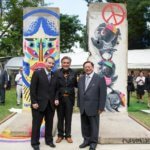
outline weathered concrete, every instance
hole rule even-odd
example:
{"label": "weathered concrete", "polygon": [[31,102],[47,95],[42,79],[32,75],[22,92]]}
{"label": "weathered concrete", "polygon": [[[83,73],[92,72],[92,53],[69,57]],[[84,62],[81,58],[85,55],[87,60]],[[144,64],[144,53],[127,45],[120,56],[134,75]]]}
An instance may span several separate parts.
{"label": "weathered concrete", "polygon": [[59,30],[60,24],[60,19],[59,21],[60,16],[59,12],[59,8],[47,7],[27,7],[23,9],[24,14],[23,17],[23,45],[24,59],[23,68],[24,68],[23,72],[24,78],[23,83],[24,81],[23,88],[23,110],[29,110],[31,102],[30,97],[30,93],[29,89],[32,76],[35,69],[39,68],[44,67],[44,63],[45,59],[49,56],[53,56],[55,60],[55,65],[54,69],[55,71],[58,67],[59,63],[59,55],[60,51],[59,47],[60,47],[59,43],[60,28]]}
{"label": "weathered concrete", "polygon": [[[11,121],[3,130],[2,132],[1,130],[2,135],[6,136],[21,137],[30,137],[31,135],[32,123],[32,119],[31,112],[27,111],[23,111],[23,113],[19,114],[16,115],[14,120]],[[54,125],[53,134],[54,136],[56,132],[56,128],[57,120],[56,115],[54,118]]]}
{"label": "weathered concrete", "polygon": [[[119,113],[112,113],[106,112],[101,115],[100,124],[100,134],[99,143],[104,144],[150,144],[150,131],[149,131],[145,128],[132,119],[126,114],[122,113],[118,114]],[[9,135],[15,137],[29,137],[31,134],[31,124],[32,120],[31,117],[31,113],[24,112],[23,114],[17,114],[14,119],[1,130],[0,131],[4,135]],[[77,117],[73,117],[73,129],[74,133],[78,133],[77,135],[81,134],[80,131],[80,116],[81,115],[77,114],[72,115]],[[56,135],[57,119],[56,114],[55,112],[53,135]]]}
{"label": "weathered concrete", "polygon": [[[99,73],[100,71],[102,73],[106,80],[107,87],[107,95],[109,95],[111,91],[111,89],[119,91],[124,94],[126,100],[127,100],[127,96],[126,92],[127,86],[127,59],[128,35],[127,37],[128,27],[127,18],[125,17],[126,9],[125,5],[121,4],[111,3],[92,3],[94,4],[90,4],[88,11],[87,17],[88,33],[88,47],[91,55],[88,59],[93,62],[95,66],[95,72]],[[122,111],[127,112],[127,105],[124,106],[126,107],[119,107],[119,111],[124,112]],[[109,37],[113,36],[112,35],[115,37],[110,40]],[[115,77],[118,78],[113,82],[113,80]],[[113,87],[109,82],[109,81],[113,83]],[[120,21],[122,17],[123,21]],[[108,21],[104,20],[108,18]],[[115,48],[115,51],[111,50]],[[109,65],[105,64],[107,63],[111,64]],[[109,30],[109,32],[105,31]],[[107,67],[107,71],[105,70]],[[111,73],[111,71],[113,72],[115,73]],[[117,16],[120,15],[120,17]],[[110,66],[112,65],[113,67]],[[109,71],[109,76],[108,74]]]}
{"label": "weathered concrete", "polygon": [[22,113],[17,115],[15,119],[16,120],[14,120],[3,130],[2,134],[5,135],[16,136],[16,137],[20,136],[29,137],[31,134],[31,125],[32,121],[31,112],[24,112]]}
{"label": "weathered concrete", "polygon": [[[80,119],[80,115],[77,113],[78,114],[73,114],[72,127],[72,132],[73,144],[68,144],[64,139],[61,144],[56,144],[56,146],[55,150],[79,150],[79,146],[82,142],[83,141],[81,133]],[[110,144],[100,144],[97,146],[97,150],[150,150],[149,144],[112,144],[114,145]],[[28,142],[17,142],[19,143],[14,142],[10,143],[6,142],[0,142],[0,150],[32,150],[31,146],[30,145],[30,141],[26,141]],[[6,126],[16,119],[18,115],[15,116],[6,122],[2,125],[0,125],[0,131],[5,130],[3,129],[7,127]],[[46,147],[45,142],[43,137],[41,140],[40,138],[40,146],[41,150],[48,150],[51,148],[47,146]],[[103,116],[104,118],[105,114],[102,115],[102,120],[100,121],[103,121]],[[90,148],[88,147],[84,149],[82,150],[87,150]],[[54,141],[55,143],[56,138],[55,136]],[[107,126],[110,126],[110,124],[107,124]],[[138,129],[136,129],[137,131],[138,133]]]}
{"label": "weathered concrete", "polygon": [[[114,143],[123,144],[150,144],[150,132],[142,126],[135,121],[128,117],[127,110],[127,105],[118,106],[119,112],[113,110],[113,105],[117,106],[116,104],[118,99],[111,92],[115,90],[118,91],[124,95],[127,101],[127,96],[126,92],[127,88],[127,57],[128,35],[127,37],[128,25],[126,15],[126,8],[124,4],[108,3],[94,3],[89,6],[87,18],[88,30],[88,44],[91,55],[88,59],[95,63],[95,71],[104,76],[106,80],[107,90],[107,94],[106,109],[112,112],[103,113],[101,117],[100,135],[99,142],[105,144],[116,144]],[[114,77],[118,78],[111,84]],[[113,36],[115,38],[109,38]],[[114,48],[117,51],[113,51]]]}
{"label": "weathered concrete", "polygon": [[129,117],[127,113],[111,113],[107,112],[102,114],[101,119],[100,130],[101,134],[100,135],[99,142],[103,144],[150,144],[150,131],[149,131],[145,128]]}

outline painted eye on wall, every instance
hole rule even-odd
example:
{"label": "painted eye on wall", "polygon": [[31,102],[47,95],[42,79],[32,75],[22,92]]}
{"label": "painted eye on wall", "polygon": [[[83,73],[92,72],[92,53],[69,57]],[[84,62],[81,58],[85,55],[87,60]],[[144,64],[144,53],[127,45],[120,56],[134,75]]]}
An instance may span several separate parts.
{"label": "painted eye on wall", "polygon": [[40,43],[38,43],[36,44],[38,48],[40,47]]}
{"label": "painted eye on wall", "polygon": [[38,58],[38,56],[37,52],[29,47],[27,47],[27,50],[30,55],[36,58]]}
{"label": "painted eye on wall", "polygon": [[34,47],[34,43],[32,41],[29,45],[30,47]]}
{"label": "painted eye on wall", "polygon": [[43,41],[42,46],[44,49],[46,46],[46,45]]}
{"label": "painted eye on wall", "polygon": [[104,28],[101,32],[101,35],[105,35],[105,30]]}
{"label": "painted eye on wall", "polygon": [[52,43],[48,43],[48,48],[51,48],[52,47]]}
{"label": "painted eye on wall", "polygon": [[45,58],[53,54],[55,50],[54,48],[47,50],[44,55],[44,59]]}

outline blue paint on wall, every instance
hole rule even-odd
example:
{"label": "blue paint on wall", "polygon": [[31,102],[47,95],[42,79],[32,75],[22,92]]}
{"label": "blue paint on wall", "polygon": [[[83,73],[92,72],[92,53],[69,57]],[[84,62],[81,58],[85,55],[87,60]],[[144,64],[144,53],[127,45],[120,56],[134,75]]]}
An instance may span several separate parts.
{"label": "blue paint on wall", "polygon": [[24,36],[29,36],[33,35],[38,32],[39,29],[42,23],[42,25],[43,29],[45,33],[46,34],[50,36],[58,36],[59,34],[56,30],[55,26],[54,26],[53,22],[48,21],[46,18],[42,17],[39,18],[35,21],[31,23],[27,31],[24,31]]}
{"label": "blue paint on wall", "polygon": [[51,15],[57,18],[58,20],[60,17],[61,16],[56,13],[50,10],[44,9],[37,9],[35,10],[34,10],[28,13],[23,16],[23,20],[29,17],[34,14],[39,13],[46,13]]}

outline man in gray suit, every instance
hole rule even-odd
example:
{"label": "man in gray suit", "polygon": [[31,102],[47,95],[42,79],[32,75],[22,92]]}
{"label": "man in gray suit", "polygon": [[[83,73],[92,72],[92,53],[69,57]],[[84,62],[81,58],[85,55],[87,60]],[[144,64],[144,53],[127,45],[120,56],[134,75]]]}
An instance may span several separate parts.
{"label": "man in gray suit", "polygon": [[77,104],[80,109],[81,117],[81,125],[82,135],[84,139],[83,143],[78,147],[83,148],[90,146],[89,150],[95,150],[98,142],[99,124],[99,114],[101,114],[104,110],[106,98],[107,90],[106,86],[105,79],[100,77],[98,74],[94,73],[94,64],[90,61],[86,61],[83,65],[83,66],[85,73],[79,80],[78,85],[78,100]]}

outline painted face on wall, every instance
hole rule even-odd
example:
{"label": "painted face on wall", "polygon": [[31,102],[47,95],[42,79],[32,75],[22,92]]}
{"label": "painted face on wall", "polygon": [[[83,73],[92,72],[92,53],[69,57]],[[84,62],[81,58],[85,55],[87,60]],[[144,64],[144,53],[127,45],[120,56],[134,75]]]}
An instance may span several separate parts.
{"label": "painted face on wall", "polygon": [[99,25],[96,30],[94,34],[94,37],[91,38],[93,44],[96,48],[100,50],[108,48],[110,48],[114,47],[115,44],[116,46],[118,37],[120,34],[120,30],[116,28],[113,24],[107,24],[103,23]]}
{"label": "painted face on wall", "polygon": [[[23,50],[24,54],[23,67],[23,72],[24,92],[23,97],[24,101],[23,106],[25,108],[30,107],[30,88],[29,90],[31,80],[34,70],[41,68],[45,68],[45,67],[49,70],[55,71],[59,66],[59,37],[59,22],[60,18],[59,9],[43,8],[25,8],[23,19]],[[45,64],[45,60],[50,56],[52,56],[55,60],[55,66],[53,61]]]}
{"label": "painted face on wall", "polygon": [[102,39],[100,40],[103,40],[108,43],[114,40],[115,36],[115,33],[113,32],[109,29],[105,27],[101,32],[100,38]]}
{"label": "painted face on wall", "polygon": [[58,54],[58,46],[57,42],[58,44],[58,39],[56,38],[47,38],[43,39],[35,38],[34,39],[30,38],[26,38],[24,42],[24,52],[27,58],[30,59],[30,66],[32,70],[34,70],[38,68],[44,68],[45,66],[44,60],[48,57],[51,56],[56,57]]}
{"label": "painted face on wall", "polygon": [[109,78],[113,76],[115,72],[115,64],[113,62],[109,61],[103,61],[99,62],[101,72],[103,75],[104,76],[109,77]]}
{"label": "painted face on wall", "polygon": [[115,110],[116,111],[118,111],[118,108],[121,106],[119,105],[125,106],[125,95],[122,93],[118,91],[114,90],[112,90],[107,96],[106,105],[106,109],[112,112]]}

